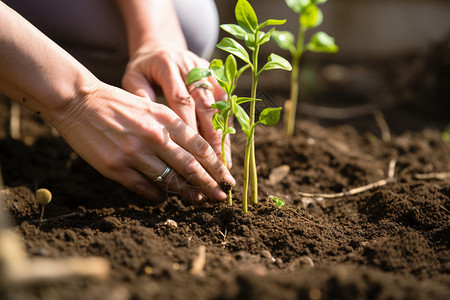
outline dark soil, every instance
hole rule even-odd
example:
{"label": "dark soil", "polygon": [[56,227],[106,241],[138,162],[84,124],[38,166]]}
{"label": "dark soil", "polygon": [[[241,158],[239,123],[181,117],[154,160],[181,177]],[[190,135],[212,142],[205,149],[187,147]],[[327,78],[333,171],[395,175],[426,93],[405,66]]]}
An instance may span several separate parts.
{"label": "dark soil", "polygon": [[[110,278],[102,281],[82,279],[33,285],[3,291],[3,295],[15,299],[327,299],[450,299],[450,179],[415,179],[417,173],[450,172],[450,142],[442,140],[443,124],[450,123],[449,118],[433,112],[425,114],[413,100],[384,110],[388,124],[393,124],[391,141],[383,141],[371,115],[344,121],[353,125],[303,117],[298,121],[295,138],[286,141],[280,128],[258,128],[256,144],[260,181],[260,203],[250,207],[247,216],[240,209],[241,190],[238,185],[234,190],[234,205],[208,203],[198,207],[185,207],[174,195],[162,206],[153,206],[119,185],[104,178],[75,155],[61,138],[52,136],[49,127],[38,118],[27,112],[23,113],[23,141],[7,139],[7,103],[0,103],[0,162],[6,187],[1,194],[13,219],[14,226],[23,237],[27,252],[32,257],[102,256],[112,265]],[[387,178],[389,162],[396,159],[394,180],[386,185],[361,193],[332,199],[302,197],[298,192],[331,193],[345,191]],[[32,193],[39,187],[50,188],[54,199],[46,208],[45,221],[40,227],[37,221],[40,211]],[[242,178],[243,140],[238,133],[234,139],[234,165],[232,171],[239,183]],[[206,262],[203,275],[192,275],[190,269],[200,246],[206,246]],[[274,169],[283,165],[289,166],[290,173],[275,180],[269,178]],[[278,210],[268,199],[269,194],[286,199],[287,205]],[[72,212],[79,213],[66,217],[57,217]],[[177,227],[170,224],[167,220],[175,220]]]}

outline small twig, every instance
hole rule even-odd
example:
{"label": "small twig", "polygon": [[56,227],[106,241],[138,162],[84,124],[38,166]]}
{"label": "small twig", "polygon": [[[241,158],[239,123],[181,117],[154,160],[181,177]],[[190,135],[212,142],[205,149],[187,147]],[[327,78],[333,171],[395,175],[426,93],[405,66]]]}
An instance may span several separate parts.
{"label": "small twig", "polygon": [[373,113],[374,118],[379,128],[380,128],[382,140],[386,142],[389,142],[391,139],[391,135],[389,126],[385,119],[384,115],[383,114],[380,110],[375,110]]}
{"label": "small twig", "polygon": [[436,179],[441,180],[450,179],[450,172],[436,172],[434,173],[417,173],[412,176],[416,179],[428,180],[431,179]]}
{"label": "small twig", "polygon": [[192,261],[191,270],[190,269],[191,274],[196,275],[203,275],[203,271],[206,263],[206,248],[204,245],[200,245],[198,249],[198,256]]}
{"label": "small twig", "polygon": [[397,160],[393,159],[389,162],[388,177],[389,179],[394,178],[395,172],[396,161]]}
{"label": "small twig", "polygon": [[81,212],[71,212],[73,213],[69,213],[62,215],[61,215],[40,220],[33,220],[30,222],[35,223],[39,223],[41,224],[49,221],[53,221],[66,218],[75,217],[85,217],[85,214]]}
{"label": "small twig", "polygon": [[359,187],[347,191],[336,193],[324,194],[326,193],[309,193],[299,192],[300,195],[304,197],[319,198],[333,199],[334,198],[341,198],[349,195],[353,195],[357,194],[376,188],[383,186],[396,180],[393,178],[388,178],[386,179],[378,180],[378,181]]}

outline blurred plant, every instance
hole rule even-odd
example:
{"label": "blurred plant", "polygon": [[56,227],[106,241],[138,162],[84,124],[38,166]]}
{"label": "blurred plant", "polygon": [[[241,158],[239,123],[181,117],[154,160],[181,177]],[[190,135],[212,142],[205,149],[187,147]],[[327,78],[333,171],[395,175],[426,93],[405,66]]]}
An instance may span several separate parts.
{"label": "blurred plant", "polygon": [[285,200],[276,196],[272,195],[269,195],[268,198],[273,201],[276,205],[277,208],[279,209],[285,205]]}
{"label": "blurred plant", "polygon": [[442,133],[441,136],[442,140],[445,142],[449,142],[450,140],[450,124],[449,124]]}
{"label": "blurred plant", "polygon": [[305,35],[307,30],[319,26],[323,20],[323,16],[322,12],[317,5],[325,2],[328,0],[285,0],[286,4],[295,12],[300,15],[298,31],[296,38],[290,31],[273,31],[273,37],[276,42],[281,48],[289,51],[292,59],[292,69],[290,83],[290,98],[285,105],[285,125],[286,135],[289,137],[293,136],[294,132],[298,98],[299,85],[298,81],[300,60],[304,52],[307,50],[314,52],[322,52],[333,53],[338,51],[338,46],[334,43],[334,39],[324,32],[320,31],[314,34],[305,46]]}
{"label": "blurred plant", "polygon": [[52,195],[50,191],[47,189],[43,188],[36,190],[35,196],[37,201],[41,206],[41,212],[39,220],[40,223],[42,223],[44,214],[45,206],[49,203],[50,203],[52,199]]}

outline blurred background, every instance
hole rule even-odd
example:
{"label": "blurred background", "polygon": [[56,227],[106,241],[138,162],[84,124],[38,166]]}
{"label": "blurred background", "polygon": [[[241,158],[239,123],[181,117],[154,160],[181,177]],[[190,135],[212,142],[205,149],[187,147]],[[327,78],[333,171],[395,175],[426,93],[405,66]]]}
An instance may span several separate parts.
{"label": "blurred background", "polygon": [[[406,110],[435,119],[441,128],[450,122],[450,0],[331,0],[319,6],[323,12],[323,23],[318,27],[309,30],[306,39],[317,31],[324,31],[335,38],[336,43],[340,49],[338,53],[332,54],[305,53],[301,62],[301,84],[299,113],[324,119],[346,119],[354,117],[363,117],[377,109],[385,112],[387,118],[395,112],[396,116]],[[287,23],[276,28],[297,33],[298,17],[286,4],[284,0],[250,0],[260,22],[270,18],[287,19]],[[260,80],[260,87],[264,90],[269,91],[273,98],[285,97],[282,92],[289,88],[289,73],[282,71],[271,71],[263,74]],[[236,1],[216,0],[221,23],[235,23],[234,8]],[[273,51],[290,60],[290,53],[279,48],[273,41],[262,46],[260,60],[266,57]],[[227,54],[217,49],[215,57],[224,58]],[[245,86],[251,78],[243,78],[240,86]],[[221,30],[220,39],[228,34]],[[390,123],[396,123],[395,118],[390,118]],[[339,107],[346,107],[346,111],[338,110]],[[417,119],[411,126],[420,123]]]}

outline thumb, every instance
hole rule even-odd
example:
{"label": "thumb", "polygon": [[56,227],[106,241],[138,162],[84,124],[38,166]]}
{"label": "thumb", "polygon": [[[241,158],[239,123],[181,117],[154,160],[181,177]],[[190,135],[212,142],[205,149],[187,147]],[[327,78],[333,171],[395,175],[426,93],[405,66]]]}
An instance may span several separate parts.
{"label": "thumb", "polygon": [[122,87],[127,91],[134,94],[148,99],[153,101],[156,99],[156,95],[153,89],[150,85],[148,81],[143,75],[135,73],[128,73],[123,76],[122,82]]}

